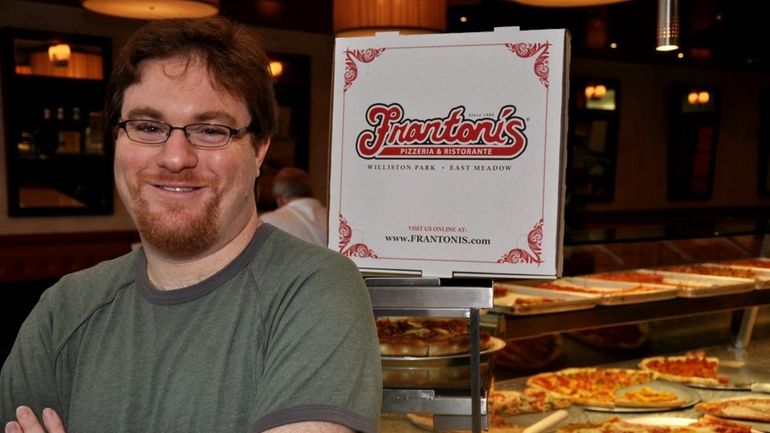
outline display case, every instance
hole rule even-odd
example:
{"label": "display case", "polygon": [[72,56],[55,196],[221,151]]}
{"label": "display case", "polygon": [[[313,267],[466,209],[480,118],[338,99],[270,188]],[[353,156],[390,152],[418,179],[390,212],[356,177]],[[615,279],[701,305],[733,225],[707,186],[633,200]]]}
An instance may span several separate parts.
{"label": "display case", "polygon": [[106,82],[111,64],[111,41],[106,38],[80,35],[51,33],[25,29],[3,28],[0,36],[3,100],[3,114],[5,129],[8,212],[11,217],[47,215],[79,215],[110,214],[113,210],[112,150],[109,143],[103,115]]}
{"label": "display case", "polygon": [[[770,284],[763,278],[751,282],[739,281],[723,293],[710,290],[703,292],[703,296],[668,296],[658,299],[632,298],[618,304],[579,301],[574,308],[560,309],[558,304],[553,308],[525,310],[518,314],[513,311],[501,311],[497,296],[495,307],[482,317],[482,323],[497,323],[496,327],[488,328],[511,344],[558,335],[564,337],[565,345],[561,359],[528,370],[512,371],[500,368],[504,349],[499,353],[495,365],[495,390],[522,390],[526,384],[526,379],[535,373],[584,366],[615,366],[634,369],[641,357],[669,354],[680,354],[692,349],[704,350],[722,360],[753,364],[764,357],[770,340],[763,338],[752,341],[752,333],[760,329],[767,335],[768,315],[765,306],[770,305]],[[574,230],[568,231],[565,242],[565,278],[575,282],[589,274],[604,272],[617,273],[647,269],[660,269],[670,266],[728,261],[765,256],[770,245],[767,241],[768,221],[761,219],[733,220],[726,218],[721,222],[632,225]],[[650,324],[649,331],[657,340],[651,344],[629,348],[588,349],[570,335],[582,330],[610,329],[637,324]],[[384,414],[381,420],[381,432],[421,431],[420,417]],[[592,421],[612,415],[605,412],[592,413],[578,406],[570,408],[566,423]],[[543,418],[546,414],[531,414],[513,417],[525,427]],[[697,392],[703,398],[720,397],[731,392]],[[689,408],[672,416],[697,416],[697,411]],[[504,280],[508,283],[527,284],[522,280]],[[537,351],[542,344],[524,346]]]}

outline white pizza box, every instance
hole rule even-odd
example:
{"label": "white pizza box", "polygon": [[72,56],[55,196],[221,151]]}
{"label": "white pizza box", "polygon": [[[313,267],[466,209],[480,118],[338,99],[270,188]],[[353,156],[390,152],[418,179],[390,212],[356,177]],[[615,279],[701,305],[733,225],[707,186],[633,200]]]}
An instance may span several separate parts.
{"label": "white pizza box", "polygon": [[562,258],[566,111],[570,38],[565,29],[523,31],[511,27],[489,32],[401,36],[397,33],[380,33],[373,37],[336,38],[329,199],[329,247],[349,256],[363,272],[429,277],[459,277],[552,278],[561,274]]}

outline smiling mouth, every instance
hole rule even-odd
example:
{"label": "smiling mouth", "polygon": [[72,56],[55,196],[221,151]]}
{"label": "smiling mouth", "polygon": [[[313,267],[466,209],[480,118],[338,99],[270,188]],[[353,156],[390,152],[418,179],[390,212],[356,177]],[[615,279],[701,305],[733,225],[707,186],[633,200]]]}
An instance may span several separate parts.
{"label": "smiling mouth", "polygon": [[178,187],[164,186],[160,185],[162,186],[157,186],[161,189],[166,191],[175,192],[191,192],[200,188],[188,187]]}

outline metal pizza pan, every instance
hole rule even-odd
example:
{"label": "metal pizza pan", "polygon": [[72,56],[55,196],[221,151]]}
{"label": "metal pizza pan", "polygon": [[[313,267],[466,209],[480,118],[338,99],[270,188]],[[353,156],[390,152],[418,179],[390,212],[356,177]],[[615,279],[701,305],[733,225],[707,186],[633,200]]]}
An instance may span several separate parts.
{"label": "metal pizza pan", "polygon": [[673,393],[678,397],[681,403],[675,405],[651,407],[637,407],[615,406],[611,407],[589,406],[580,406],[588,411],[619,413],[641,413],[660,412],[683,409],[691,407],[701,401],[700,395],[693,390],[685,386],[665,381],[656,380],[654,381],[623,388],[618,390],[618,393],[639,389],[643,387],[648,387],[658,391],[664,391]]}

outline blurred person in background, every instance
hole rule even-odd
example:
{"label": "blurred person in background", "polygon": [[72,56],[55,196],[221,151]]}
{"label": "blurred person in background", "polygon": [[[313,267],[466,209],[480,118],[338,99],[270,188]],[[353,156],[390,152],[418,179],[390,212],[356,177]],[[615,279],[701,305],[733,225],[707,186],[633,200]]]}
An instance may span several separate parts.
{"label": "blurred person in background", "polygon": [[299,168],[287,167],[278,171],[273,180],[272,191],[278,206],[277,210],[260,215],[262,220],[292,235],[308,242],[323,246],[327,246],[328,226],[328,215],[327,208],[319,201],[312,197],[312,188],[308,174]]}

